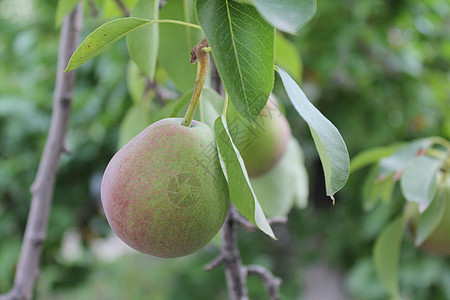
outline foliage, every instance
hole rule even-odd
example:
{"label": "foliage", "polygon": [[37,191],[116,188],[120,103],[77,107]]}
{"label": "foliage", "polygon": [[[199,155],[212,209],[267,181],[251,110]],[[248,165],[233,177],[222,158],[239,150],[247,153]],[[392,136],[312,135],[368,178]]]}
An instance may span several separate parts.
{"label": "foliage", "polygon": [[[301,54],[303,67],[302,87],[312,103],[338,127],[352,155],[373,147],[430,136],[450,137],[448,72],[450,67],[450,42],[445,20],[450,14],[446,0],[380,1],[319,1],[316,16],[293,37],[279,32],[295,50],[293,60]],[[129,62],[125,41],[119,41],[79,69],[68,143],[73,154],[64,156],[58,178],[43,261],[43,276],[39,284],[38,295],[47,298],[56,295],[66,298],[114,292],[120,282],[127,278],[131,293],[146,293],[149,284],[168,298],[179,299],[179,295],[194,299],[206,294],[223,294],[223,272],[204,273],[201,268],[218,249],[209,248],[194,257],[162,264],[137,256],[127,256],[107,265],[91,253],[92,241],[107,235],[109,231],[98,205],[99,180],[108,160],[117,149],[119,131],[124,131],[125,116],[141,107],[142,118],[154,122],[181,102],[179,95],[186,93],[189,100],[196,67],[188,63],[188,56],[175,63],[163,56],[175,48],[189,51],[199,38],[186,41],[175,38],[180,31],[200,32],[173,24],[160,24],[159,54],[155,78],[177,102],[169,98],[163,107],[153,90],[143,96],[147,84],[139,72],[125,72]],[[48,129],[57,50],[58,31],[54,28],[57,1],[39,2],[3,0],[0,4],[0,171],[0,239],[7,242],[0,243],[0,292],[6,291],[10,287],[28,210],[29,192]],[[329,210],[329,200],[324,199],[325,189],[317,154],[307,126],[299,117],[283,90],[281,81],[276,75],[274,92],[282,99],[293,133],[303,147],[310,179],[310,208],[290,211],[288,229],[273,228],[279,240],[276,244],[259,234],[240,236],[240,249],[246,262],[262,264],[269,267],[284,280],[282,291],[283,298],[296,299],[303,288],[305,266],[324,259],[347,273],[347,289],[352,297],[362,299],[383,299],[387,297],[370,257],[374,242],[384,226],[401,213],[403,206],[400,189],[396,185],[388,194],[392,200],[385,204],[378,202],[371,204],[372,210],[365,213],[360,202],[368,202],[361,190],[368,170],[358,170],[337,197],[337,205]],[[418,252],[411,243],[404,241],[400,252],[399,279],[402,295],[414,299],[450,299],[450,270],[448,261]],[[124,16],[113,1],[95,1],[99,10],[99,17],[90,17],[87,4],[84,37],[106,21]],[[61,238],[70,227],[81,233],[82,257],[69,263],[61,254]],[[184,10],[169,6],[194,2],[169,0],[160,13],[160,19],[176,19],[195,24],[193,16],[170,16]],[[249,281],[250,297],[263,299],[265,293],[257,283]],[[279,61],[275,53],[276,63],[288,71],[298,83],[300,78]],[[399,148],[397,143],[381,156],[388,156]],[[137,1],[124,1],[130,11]],[[135,76],[143,80],[133,80],[127,85],[126,77]],[[177,45],[164,39],[172,35]],[[68,278],[72,271],[80,275]]]}

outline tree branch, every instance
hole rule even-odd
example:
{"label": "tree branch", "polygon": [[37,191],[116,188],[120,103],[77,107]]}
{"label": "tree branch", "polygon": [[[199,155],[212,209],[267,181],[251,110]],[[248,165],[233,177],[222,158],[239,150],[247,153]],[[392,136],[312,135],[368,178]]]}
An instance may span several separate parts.
{"label": "tree branch", "polygon": [[266,287],[266,289],[269,295],[272,300],[279,300],[280,298],[279,290],[281,285],[282,280],[278,278],[273,275],[270,271],[263,267],[258,265],[249,265],[245,267],[245,268],[247,272],[247,276],[250,275],[256,275],[260,277]]}
{"label": "tree branch", "polygon": [[73,12],[65,17],[61,29],[55,90],[54,94],[52,118],[47,141],[41,159],[35,180],[32,186],[32,199],[20,255],[15,275],[14,286],[8,294],[0,296],[0,300],[24,300],[31,299],[34,285],[39,275],[39,263],[44,241],[45,242],[48,219],[59,161],[61,154],[64,150],[64,144],[71,108],[71,103],[75,82],[75,71],[63,73],[71,56],[75,50],[79,39],[82,23],[83,4],[79,4]]}
{"label": "tree branch", "polygon": [[246,284],[246,277],[245,270],[242,265],[241,259],[237,243],[237,227],[238,223],[236,222],[234,217],[237,213],[236,208],[231,204],[225,223],[222,228],[222,234],[221,238],[222,246],[221,253],[223,257],[223,262],[225,269],[229,294],[231,300],[248,300]]}

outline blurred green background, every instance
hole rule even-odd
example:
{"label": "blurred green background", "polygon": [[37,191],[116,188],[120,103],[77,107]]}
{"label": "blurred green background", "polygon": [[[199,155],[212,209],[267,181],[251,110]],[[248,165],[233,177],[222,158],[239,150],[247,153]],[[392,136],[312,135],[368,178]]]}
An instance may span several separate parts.
{"label": "blurred green background", "polygon": [[[346,142],[351,157],[367,148],[434,135],[450,138],[450,4],[448,0],[367,0],[319,1],[316,16],[295,36],[286,36],[294,43],[303,62],[302,87],[311,100],[339,129]],[[200,252],[184,258],[165,260],[136,253],[114,239],[99,205],[99,186],[104,168],[117,149],[119,126],[132,101],[127,90],[126,73],[129,59],[124,39],[79,69],[67,143],[73,154],[63,155],[56,185],[47,238],[42,259],[42,274],[36,286],[36,299],[227,299],[225,276],[221,267],[207,274],[202,268],[220,252],[217,243],[212,243]],[[387,295],[375,273],[371,259],[373,242],[386,222],[403,208],[400,192],[396,190],[391,205],[379,205],[371,212],[363,212],[361,193],[366,170],[351,175],[346,187],[337,195],[337,204],[333,208],[325,193],[321,165],[308,129],[288,102],[277,78],[275,92],[283,103],[294,135],[303,147],[310,179],[310,204],[305,210],[294,209],[289,215],[289,224],[273,228],[280,240],[274,241],[260,233],[239,232],[240,247],[244,264],[262,264],[284,280],[281,290],[283,299],[312,299],[310,293],[316,287],[333,289],[333,282],[337,284],[335,299],[386,299]],[[11,287],[31,197],[29,190],[36,172],[50,122],[59,33],[54,20],[57,1],[0,0],[0,294]],[[403,294],[410,299],[450,299],[450,260],[421,253],[405,237],[400,263],[400,282]],[[112,0],[96,1],[99,15],[93,17],[86,4],[83,38],[112,16],[101,10],[114,4]],[[267,299],[263,285],[256,277],[248,280],[250,299]]]}

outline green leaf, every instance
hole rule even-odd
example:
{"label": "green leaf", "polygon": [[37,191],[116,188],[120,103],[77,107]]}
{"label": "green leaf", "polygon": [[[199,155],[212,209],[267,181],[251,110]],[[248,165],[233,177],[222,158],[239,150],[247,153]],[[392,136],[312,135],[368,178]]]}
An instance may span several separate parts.
{"label": "green leaf", "polygon": [[55,20],[55,27],[59,27],[61,24],[64,17],[74,9],[81,0],[59,0],[57,4]]}
{"label": "green leaf", "polygon": [[299,207],[303,208],[307,206],[308,190],[308,177],[303,162],[303,156],[302,151],[297,141],[292,137],[288,143],[287,148],[279,162],[268,173],[250,180],[256,196],[262,207],[264,212],[268,217],[285,216],[290,212],[295,200]]}
{"label": "green leaf", "polygon": [[[160,33],[159,52],[158,59],[161,66],[168,74],[175,84],[179,91],[183,93],[194,87],[197,69],[196,65],[189,62],[190,58],[190,53],[193,47],[202,39],[201,32],[187,27],[183,27],[173,24],[168,24],[164,26],[160,26]],[[169,0],[160,12],[160,19],[166,19],[177,20],[195,23],[194,8],[194,4],[193,0]]]}
{"label": "green leaf", "polygon": [[271,24],[278,29],[292,34],[296,33],[302,26],[311,20],[315,13],[317,8],[316,0],[279,0],[275,1],[271,0],[253,0],[254,4],[261,15]]}
{"label": "green leaf", "polygon": [[233,143],[227,128],[226,116],[222,115],[214,122],[214,131],[216,138],[217,144],[221,159],[222,166],[228,182],[230,196],[231,200],[241,214],[253,223],[266,234],[273,238],[275,238],[274,234],[255,195],[250,183],[247,172],[245,168],[244,163],[236,147]]}
{"label": "green leaf", "polygon": [[300,58],[300,54],[294,44],[282,35],[281,33],[277,32],[275,40],[275,63],[285,69],[288,73],[292,75],[293,79],[298,82],[301,81],[302,73],[302,62]]}
{"label": "green leaf", "polygon": [[134,103],[138,103],[141,102],[143,96],[145,91],[146,85],[146,80],[145,78],[135,63],[131,60],[130,59],[127,69],[127,85],[128,91]]}
{"label": "green leaf", "polygon": [[[147,75],[153,81],[156,67],[159,37],[158,39],[158,24],[155,25],[142,27],[127,35],[127,43],[130,55],[133,60],[143,73]],[[131,12],[131,17],[135,17],[152,20],[158,20],[159,10],[159,0],[139,0],[139,1]]]}
{"label": "green leaf", "polygon": [[375,243],[373,256],[375,268],[386,290],[393,299],[400,299],[400,294],[398,280],[398,272],[399,260],[403,230],[403,217],[399,217],[386,226],[378,238]]}
{"label": "green leaf", "polygon": [[361,152],[351,160],[350,169],[351,173],[356,171],[366,166],[374,163],[385,157],[392,155],[402,144],[395,144],[393,145],[379,147],[375,147]]}
{"label": "green leaf", "polygon": [[199,120],[208,125],[212,130],[214,127],[214,123],[218,116],[220,116],[221,108],[223,105],[224,100],[222,96],[218,94],[215,90],[211,89],[212,88],[205,87],[202,92],[200,98],[198,108],[199,116]]}
{"label": "green leaf", "polygon": [[97,55],[107,47],[129,33],[145,25],[153,23],[152,21],[136,18],[121,18],[105,23],[95,30],[85,39],[72,56],[65,71],[70,71],[75,69]]}
{"label": "green leaf", "polygon": [[322,113],[313,106],[296,82],[282,69],[278,68],[282,80],[286,91],[295,108],[300,115],[308,124],[321,160],[324,171],[327,195],[331,197],[345,185],[349,175],[349,157],[345,143],[338,130],[328,119],[324,117]]}
{"label": "green leaf", "polygon": [[[105,20],[109,20],[117,18],[121,18],[125,16],[123,11],[115,0],[103,0],[101,4],[102,12],[102,18]],[[121,0],[122,4],[129,10],[130,10],[134,7],[138,0]]]}
{"label": "green leaf", "polygon": [[198,18],[209,43],[212,49],[217,68],[225,88],[237,111],[249,121],[254,121],[264,107],[273,88],[274,76],[273,68],[274,56],[274,29],[261,17],[253,6],[239,3],[229,0],[197,0],[197,7]]}
{"label": "green leaf", "polygon": [[386,176],[393,172],[400,172],[404,170],[407,165],[412,159],[416,157],[419,152],[423,152],[430,147],[432,143],[428,138],[413,141],[401,147],[388,157],[380,159],[380,170],[378,175],[382,176]]}
{"label": "green leaf", "polygon": [[443,163],[443,160],[423,155],[412,158],[408,163],[401,178],[400,185],[404,197],[409,201],[418,203],[422,207],[427,207],[433,198],[436,190],[436,178],[439,170]]}
{"label": "green leaf", "polygon": [[121,123],[119,133],[119,137],[118,148],[123,147],[127,143],[134,137],[148,126],[150,125],[150,114],[148,105],[145,103],[139,103],[141,104],[136,104],[130,107]]}
{"label": "green leaf", "polygon": [[433,200],[425,211],[420,215],[417,227],[417,231],[415,241],[415,245],[419,246],[423,243],[439,224],[444,216],[444,212],[446,208],[445,193],[445,189],[444,184],[438,188],[437,195]]}

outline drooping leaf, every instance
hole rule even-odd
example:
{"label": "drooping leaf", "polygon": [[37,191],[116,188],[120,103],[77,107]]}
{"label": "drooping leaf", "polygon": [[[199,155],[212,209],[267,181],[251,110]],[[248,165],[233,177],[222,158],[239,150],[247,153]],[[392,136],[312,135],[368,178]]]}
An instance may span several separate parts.
{"label": "drooping leaf", "polygon": [[400,293],[398,281],[398,272],[399,260],[403,230],[403,217],[398,217],[384,228],[375,243],[373,256],[375,268],[386,290],[393,299],[400,299]]}
{"label": "drooping leaf", "polygon": [[300,82],[302,75],[302,62],[298,51],[294,44],[282,35],[282,34],[277,31],[275,41],[275,63],[285,69],[292,76],[295,81]]}
{"label": "drooping leaf", "polygon": [[402,144],[395,144],[393,145],[378,147],[374,147],[359,153],[359,154],[352,158],[350,166],[350,173],[354,172],[366,166],[377,162],[381,159],[389,156],[395,152]]}
{"label": "drooping leaf", "polygon": [[148,126],[150,125],[150,116],[149,107],[147,103],[140,103],[134,105],[130,107],[122,121],[120,126],[118,148],[122,147],[129,141]]}
{"label": "drooping leaf", "polygon": [[[126,36],[130,56],[143,73],[147,75],[152,81],[155,73],[159,40],[158,33],[158,24],[154,24],[153,26],[147,26],[137,29]],[[157,20],[159,13],[159,0],[139,0],[135,6],[131,13],[131,17],[136,17],[151,20]]]}
{"label": "drooping leaf", "polygon": [[418,203],[421,206],[428,206],[431,201],[432,200],[436,190],[436,180],[437,174],[444,160],[431,157],[424,155],[414,157],[408,162],[401,178],[400,184],[404,198],[409,201]]}
{"label": "drooping leaf", "polygon": [[249,121],[254,121],[265,105],[273,87],[274,77],[273,67],[274,57],[274,29],[259,14],[253,6],[239,3],[229,0],[197,0],[197,7],[198,18],[209,43],[212,49],[217,68],[225,88],[237,111]]}
{"label": "drooping leaf", "polygon": [[275,238],[274,234],[269,224],[259,203],[251,186],[250,181],[241,156],[233,142],[227,128],[227,124],[225,116],[221,115],[214,123],[214,131],[216,138],[217,144],[221,159],[222,166],[228,182],[230,196],[231,200],[241,214],[249,220],[270,237]]}
{"label": "drooping leaf", "polygon": [[316,0],[279,0],[275,1],[271,0],[253,0],[253,2],[260,14],[271,24],[278,29],[292,34],[296,33],[302,26],[311,20],[315,13],[317,8]]}
{"label": "drooping leaf", "polygon": [[447,204],[444,198],[445,196],[445,189],[444,184],[438,188],[436,196],[425,211],[420,215],[417,227],[416,233],[416,237],[414,242],[416,246],[420,246],[428,237],[431,234],[441,221]]}
{"label": "drooping leaf", "polygon": [[286,91],[295,108],[300,115],[308,124],[321,160],[324,171],[327,195],[331,197],[345,185],[349,175],[349,157],[345,143],[338,130],[328,119],[324,117],[322,113],[313,106],[296,82],[282,69],[278,68],[282,80]]}
{"label": "drooping leaf", "polygon": [[64,17],[74,9],[81,0],[59,0],[57,4],[55,20],[55,26],[58,27],[60,26]]}
{"label": "drooping leaf", "polygon": [[287,148],[279,162],[266,174],[251,179],[251,184],[264,212],[268,217],[283,216],[287,216],[295,201],[300,208],[306,207],[308,195],[308,177],[303,162],[303,155],[300,146],[293,136],[288,143]]}
{"label": "drooping leaf", "polygon": [[[168,24],[159,27],[160,38],[158,59],[160,64],[166,71],[175,84],[178,89],[183,93],[194,87],[197,69],[195,64],[189,63],[191,49],[202,39],[201,31],[173,24]],[[177,20],[195,23],[194,8],[194,4],[193,0],[172,0],[167,2],[161,10],[160,15],[160,19],[168,19]]]}
{"label": "drooping leaf", "polygon": [[138,18],[124,18],[113,20],[102,25],[92,32],[82,43],[77,49],[70,59],[67,67],[66,72],[77,68],[89,60],[97,55],[107,47],[129,33],[141,27],[152,23],[152,21]]}

